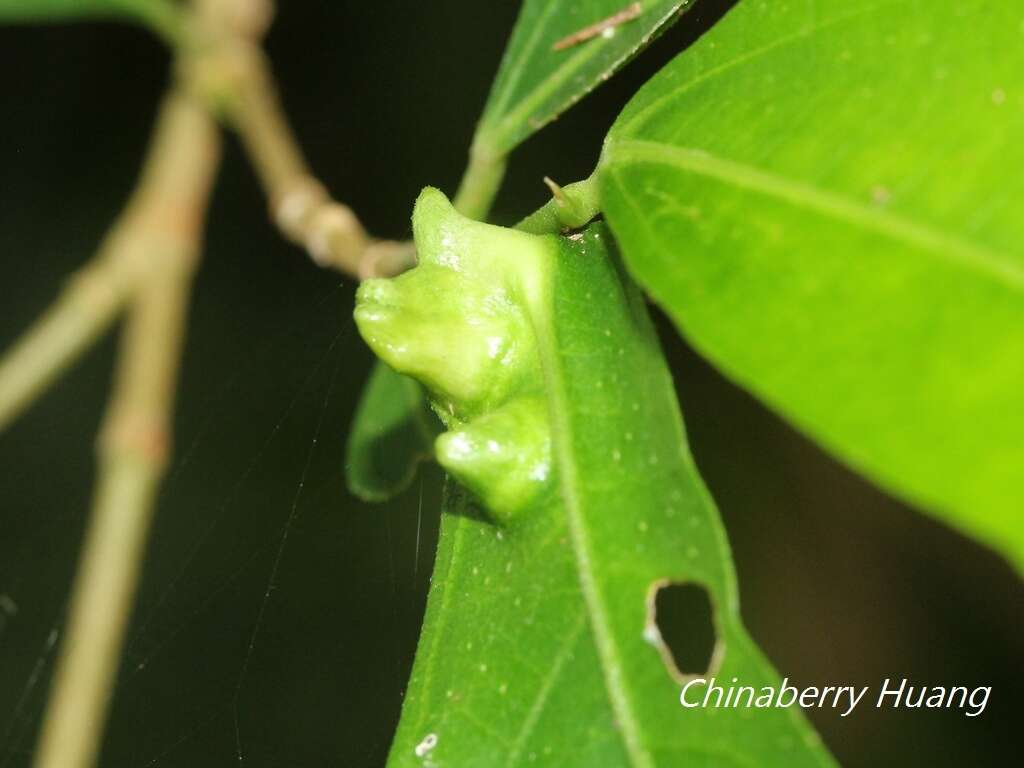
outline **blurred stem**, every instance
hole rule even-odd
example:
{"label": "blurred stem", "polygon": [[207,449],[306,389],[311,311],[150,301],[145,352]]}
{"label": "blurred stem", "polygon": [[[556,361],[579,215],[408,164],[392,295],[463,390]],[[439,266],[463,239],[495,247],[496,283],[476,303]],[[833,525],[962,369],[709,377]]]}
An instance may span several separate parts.
{"label": "blurred stem", "polygon": [[151,269],[151,251],[178,237],[186,216],[197,218],[202,214],[193,210],[195,200],[205,196],[207,166],[212,162],[205,140],[195,136],[195,106],[183,107],[181,97],[170,98],[161,110],[139,184],[122,214],[110,229],[95,258],[74,277],[62,295],[0,361],[0,430],[8,424],[110,326],[141,278]]}
{"label": "blurred stem", "polygon": [[220,142],[214,116],[225,116],[236,127],[266,188],[277,223],[289,238],[306,246],[317,260],[360,277],[398,273],[415,262],[412,245],[370,239],[350,209],[331,199],[309,170],[283,114],[267,63],[257,44],[273,15],[271,0],[194,0],[187,25],[158,13],[149,20],[169,38],[180,29],[189,33],[177,48],[180,84],[164,101],[139,186],[93,262],[83,270],[66,292],[0,363],[0,429],[11,420],[107,327],[126,302],[130,309],[120,348],[118,375],[100,437],[97,488],[71,600],[70,612],[34,764],[38,768],[90,768],[96,761],[145,548],[153,508],[169,452],[171,418],[190,287],[213,181],[219,164]]}
{"label": "blurred stem", "polygon": [[142,182],[133,221],[144,234],[137,242],[142,252],[132,251],[140,264],[127,322],[121,343],[118,375],[99,439],[99,473],[90,521],[71,601],[71,610],[35,760],[36,768],[87,768],[95,763],[140,569],[154,502],[169,450],[169,430],[191,278],[199,250],[202,224],[219,158],[220,141],[216,126],[203,106],[188,96],[173,91],[162,107],[153,147],[153,167]]}
{"label": "blurred stem", "polygon": [[284,113],[266,56],[258,46],[245,40],[235,40],[228,44],[219,46],[212,57],[197,69],[198,80],[214,106],[237,131],[267,194],[272,217],[281,231],[288,239],[305,248],[319,265],[332,267],[357,278],[395,275],[416,263],[413,244],[374,239],[369,236],[350,207],[334,200],[310,170]]}

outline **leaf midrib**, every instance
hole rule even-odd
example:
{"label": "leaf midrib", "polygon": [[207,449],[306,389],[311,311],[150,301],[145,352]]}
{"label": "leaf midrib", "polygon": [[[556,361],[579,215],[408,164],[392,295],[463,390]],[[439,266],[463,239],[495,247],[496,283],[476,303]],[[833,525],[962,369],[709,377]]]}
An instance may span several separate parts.
{"label": "leaf midrib", "polygon": [[563,388],[564,372],[559,359],[551,314],[553,305],[552,286],[547,285],[545,306],[533,306],[533,322],[549,405],[554,446],[562,501],[566,511],[567,525],[590,626],[601,663],[605,687],[630,764],[635,768],[655,768],[655,763],[640,741],[641,728],[623,680],[624,672],[617,645],[612,632],[610,618],[594,571],[588,524],[581,500],[581,485],[572,447],[572,430],[569,417],[569,398]]}
{"label": "leaf midrib", "polygon": [[[557,5],[557,0],[551,0],[541,13],[535,23],[531,35],[524,44],[517,58],[524,60],[529,58],[535,51],[543,35],[548,19]],[[511,72],[503,88],[496,96],[493,109],[487,109],[487,113],[497,114],[505,111],[512,96],[526,71],[524,66],[515,71]],[[488,117],[485,113],[484,120]]]}
{"label": "leaf midrib", "polygon": [[[485,123],[480,132],[485,135],[492,135],[490,142],[501,147],[514,141],[508,138],[515,133],[517,126],[521,123],[579,69],[598,54],[604,48],[607,41],[603,39],[590,41],[591,44],[576,52],[569,60],[540,82],[494,123]],[[583,94],[577,94],[569,100],[570,104],[581,98]]]}
{"label": "leaf midrib", "polygon": [[[585,64],[610,45],[611,39],[600,36],[589,41],[561,66],[538,83],[510,107],[509,103],[515,88],[520,84],[525,67],[511,79],[492,109],[488,109],[481,125],[480,134],[488,136],[490,145],[503,146],[507,143],[516,143],[508,137],[514,134],[518,124],[523,122]],[[622,54],[602,68],[605,73],[616,69],[642,46],[645,40],[658,33],[677,12],[689,10],[693,5],[693,0],[678,0],[635,45],[625,48]],[[576,93],[543,121],[547,122],[563,109],[573,105],[600,83],[598,78],[583,91]],[[543,36],[536,31],[524,48],[524,54],[533,53]],[[545,9],[544,16],[551,10],[553,3]]]}
{"label": "leaf midrib", "polygon": [[671,166],[688,173],[715,179],[742,189],[758,193],[882,236],[899,243],[917,246],[977,272],[983,272],[1019,292],[1024,292],[1024,267],[1006,254],[965,241],[949,233],[882,208],[871,206],[845,196],[833,193],[811,184],[782,176],[751,165],[722,158],[704,151],[658,142],[627,139],[610,142],[606,147],[601,165],[613,169],[630,164],[655,164]]}

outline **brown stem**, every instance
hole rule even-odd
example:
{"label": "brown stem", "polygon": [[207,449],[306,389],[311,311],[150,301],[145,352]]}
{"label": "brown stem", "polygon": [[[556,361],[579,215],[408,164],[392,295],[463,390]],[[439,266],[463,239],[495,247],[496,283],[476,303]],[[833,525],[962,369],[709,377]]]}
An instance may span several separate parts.
{"label": "brown stem", "polygon": [[197,138],[195,107],[182,108],[180,96],[167,101],[158,120],[141,179],[124,211],[111,228],[96,256],[74,277],[63,294],[0,361],[0,430],[6,426],[109,327],[144,275],[151,269],[151,251],[178,246],[183,238],[192,238],[203,213],[195,209],[195,199],[205,198],[208,169],[215,160],[208,141]]}
{"label": "brown stem", "polygon": [[216,45],[207,61],[199,61],[194,72],[202,89],[239,134],[267,195],[273,220],[288,239],[305,248],[318,264],[335,268],[357,278],[398,274],[414,264],[415,254],[411,244],[375,239],[369,236],[350,207],[334,200],[310,170],[283,111],[267,59],[257,45],[243,38]]}
{"label": "brown stem", "polygon": [[204,108],[192,98],[173,91],[163,105],[153,147],[153,172],[146,175],[131,214],[136,238],[123,245],[124,260],[135,264],[129,272],[138,272],[119,356],[119,371],[99,442],[99,472],[93,509],[71,601],[71,611],[35,761],[36,768],[86,768],[94,764],[133,599],[154,502],[169,450],[169,428],[191,279],[199,249],[202,223],[219,158],[218,129]]}

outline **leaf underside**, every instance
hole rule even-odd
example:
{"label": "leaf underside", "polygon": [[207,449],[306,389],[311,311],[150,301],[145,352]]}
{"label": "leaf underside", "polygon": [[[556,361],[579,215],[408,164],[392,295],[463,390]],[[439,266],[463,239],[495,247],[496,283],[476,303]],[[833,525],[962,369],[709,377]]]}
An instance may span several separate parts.
{"label": "leaf underside", "polygon": [[1019,567],[1024,565],[1020,483],[1024,473],[1024,173],[1024,12],[1017,4],[962,0],[895,0],[867,3],[819,0],[796,3],[742,2],[700,41],[663,70],[627,106],[609,135],[599,171],[602,205],[632,274],[669,313],[689,340],[720,368],[866,476],[1006,554]]}
{"label": "leaf underside", "polygon": [[389,766],[398,766],[644,766],[825,766],[833,763],[797,710],[685,709],[679,704],[680,682],[667,668],[648,627],[647,600],[659,581],[701,584],[711,594],[721,655],[712,673],[756,686],[775,684],[777,676],[746,634],[739,620],[735,580],[724,530],[688,452],[671,381],[641,297],[606,249],[608,230],[594,224],[578,242],[563,239],[550,300],[552,317],[535,322],[553,431],[556,489],[506,527],[497,526],[466,492],[450,486],[426,619]]}
{"label": "leaf underside", "polygon": [[347,445],[345,471],[348,488],[355,495],[367,501],[384,501],[403,491],[413,480],[419,463],[430,459],[433,454],[433,442],[440,430],[440,424],[427,405],[422,387],[415,381],[394,371],[379,361],[374,367],[355,413]]}

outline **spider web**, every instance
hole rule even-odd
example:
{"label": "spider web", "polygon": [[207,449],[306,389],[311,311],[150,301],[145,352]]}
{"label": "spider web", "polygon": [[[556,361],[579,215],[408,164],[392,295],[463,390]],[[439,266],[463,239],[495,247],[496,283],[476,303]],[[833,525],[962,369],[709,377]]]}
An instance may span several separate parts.
{"label": "spider web", "polygon": [[[425,599],[437,520],[423,516],[424,498],[436,493],[436,478],[421,480],[391,505],[365,505],[347,494],[343,474],[345,436],[370,360],[351,323],[351,290],[330,284],[293,316],[290,326],[247,348],[207,355],[199,369],[187,357],[181,386],[178,449],[163,491],[111,709],[101,764],[122,766],[265,766],[382,765],[399,712]],[[0,539],[0,768],[29,765],[61,631],[89,489],[82,483],[56,513],[26,491],[38,479],[29,471],[9,493],[24,499],[0,512],[0,524],[13,534]],[[27,516],[38,500],[34,523]]]}

